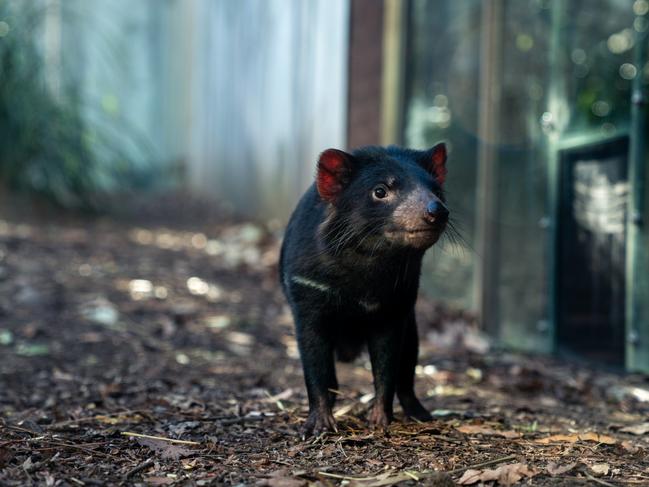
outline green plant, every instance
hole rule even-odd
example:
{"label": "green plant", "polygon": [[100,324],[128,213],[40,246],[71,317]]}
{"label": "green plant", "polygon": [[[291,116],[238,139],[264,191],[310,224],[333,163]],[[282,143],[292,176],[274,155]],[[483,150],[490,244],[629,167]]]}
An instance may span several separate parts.
{"label": "green plant", "polygon": [[37,7],[31,2],[12,2],[0,0],[0,185],[6,189],[42,196],[64,207],[97,209],[112,192],[128,189],[129,184],[144,181],[145,164],[134,160],[123,133],[115,127],[115,121],[99,115],[90,121],[88,115],[93,107],[85,107],[73,82],[63,86],[55,93],[48,85],[46,75],[46,62],[38,41],[48,8]]}

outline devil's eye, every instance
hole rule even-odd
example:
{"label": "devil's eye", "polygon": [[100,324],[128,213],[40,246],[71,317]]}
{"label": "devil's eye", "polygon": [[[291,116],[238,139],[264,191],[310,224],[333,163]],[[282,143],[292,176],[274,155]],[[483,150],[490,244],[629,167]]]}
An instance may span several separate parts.
{"label": "devil's eye", "polygon": [[383,199],[387,197],[388,193],[388,192],[387,188],[383,185],[378,185],[380,186],[375,187],[373,191],[373,194],[376,199]]}

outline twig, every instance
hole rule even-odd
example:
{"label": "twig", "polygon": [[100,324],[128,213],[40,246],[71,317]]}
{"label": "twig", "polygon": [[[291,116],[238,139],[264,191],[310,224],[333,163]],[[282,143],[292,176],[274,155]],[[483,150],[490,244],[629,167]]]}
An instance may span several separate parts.
{"label": "twig", "polygon": [[154,464],[154,462],[153,458],[149,458],[144,462],[131,469],[124,477],[124,481],[128,479],[137,473],[145,469]]}
{"label": "twig", "polygon": [[[32,438],[22,441],[27,443],[36,442],[41,442],[52,446],[54,448],[42,448],[38,450],[43,450],[61,448],[66,448],[78,450],[83,451],[89,454],[93,455],[97,455],[109,458],[114,458],[114,456],[106,453],[88,448],[83,445],[78,445],[52,440],[46,437],[40,436],[41,437]],[[96,444],[89,444],[94,446],[98,444]]]}
{"label": "twig", "polygon": [[453,444],[461,444],[464,443],[460,440],[453,439],[442,435],[427,435],[435,439]]}
{"label": "twig", "polygon": [[453,475],[465,472],[467,470],[471,469],[475,469],[500,463],[516,459],[516,455],[511,455],[504,457],[485,462],[467,466],[449,471],[448,474]]}
{"label": "twig", "polygon": [[26,438],[14,439],[2,442],[0,442],[0,447],[4,447],[10,445],[10,444],[21,443],[27,443],[45,440],[47,438],[44,436],[37,436],[39,437]]}
{"label": "twig", "polygon": [[127,410],[125,411],[117,412],[85,417],[62,421],[45,426],[45,428],[49,430],[53,429],[56,430],[68,426],[75,425],[88,422],[99,421],[104,418],[108,418],[133,415],[138,414],[142,416],[148,416],[151,411],[145,410]]}
{"label": "twig", "polygon": [[168,438],[137,433],[133,432],[121,432],[121,435],[125,436],[143,438],[163,441],[171,443],[183,444],[190,445],[200,445],[200,443],[195,441],[183,440],[172,439]]}
{"label": "twig", "polygon": [[328,473],[320,471],[318,474],[324,476],[343,480],[360,482],[367,481],[372,481],[372,485],[377,487],[385,485],[386,486],[409,480],[413,480],[420,481],[423,477],[415,475],[413,472],[407,471],[395,473],[395,475],[386,475],[383,473],[373,477],[354,477]]}
{"label": "twig", "polygon": [[409,471],[404,471],[403,473],[409,477],[416,481],[419,481],[420,479],[418,476],[413,473]]}
{"label": "twig", "polygon": [[[421,472],[409,471],[404,471],[400,472],[395,472],[395,476],[388,476],[384,478],[386,485],[407,480],[420,480],[441,473],[437,471],[425,471]],[[470,469],[483,467],[492,465],[515,459],[514,454],[501,458],[464,467],[447,472],[446,473],[450,475],[458,474]],[[368,481],[380,479],[381,474],[371,477],[356,477],[319,471],[318,474],[324,476],[343,480],[358,481]],[[618,487],[611,484],[606,484],[610,487]]]}
{"label": "twig", "polygon": [[5,427],[12,430],[23,432],[31,434],[35,436],[39,436],[39,433],[35,431],[17,426],[8,424],[6,424]]}
{"label": "twig", "polygon": [[52,445],[62,447],[79,450],[94,455],[98,455],[103,456],[109,458],[115,458],[115,456],[98,451],[79,445],[70,444],[62,442],[58,442],[50,440],[42,440]]}
{"label": "twig", "polygon": [[379,476],[365,477],[354,477],[345,475],[329,473],[323,471],[319,471],[318,474],[327,477],[339,479],[344,480],[365,481],[376,480]]}
{"label": "twig", "polygon": [[617,487],[616,485],[597,478],[591,475],[588,472],[584,471],[583,472],[588,479],[596,483],[609,487]]}

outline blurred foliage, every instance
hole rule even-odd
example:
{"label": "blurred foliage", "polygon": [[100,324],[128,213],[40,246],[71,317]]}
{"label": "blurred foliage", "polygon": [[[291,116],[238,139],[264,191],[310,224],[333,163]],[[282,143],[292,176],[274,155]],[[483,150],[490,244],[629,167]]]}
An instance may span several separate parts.
{"label": "blurred foliage", "polygon": [[58,205],[70,208],[99,209],[111,193],[140,187],[148,178],[146,164],[136,161],[128,147],[139,143],[130,136],[126,138],[116,125],[117,121],[101,114],[89,118],[93,108],[83,102],[77,86],[73,83],[64,83],[54,91],[49,85],[46,74],[46,60],[38,42],[47,14],[47,7],[29,2],[10,2],[0,0],[0,187],[42,197]]}

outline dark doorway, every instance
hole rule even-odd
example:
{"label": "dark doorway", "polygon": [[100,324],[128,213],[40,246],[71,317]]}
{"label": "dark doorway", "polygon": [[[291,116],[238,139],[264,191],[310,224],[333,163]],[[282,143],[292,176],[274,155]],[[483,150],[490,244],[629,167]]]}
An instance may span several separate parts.
{"label": "dark doorway", "polygon": [[607,365],[622,366],[624,362],[626,207],[628,188],[627,168],[628,156],[628,137],[624,136],[593,144],[565,149],[559,152],[560,170],[560,191],[557,252],[557,337],[559,350]]}

